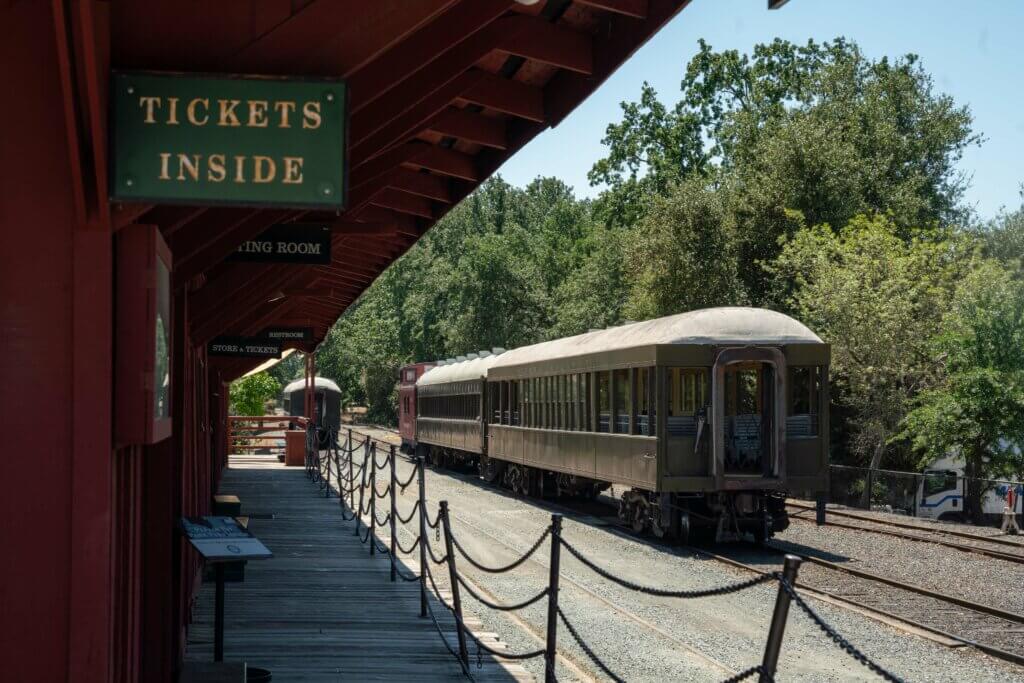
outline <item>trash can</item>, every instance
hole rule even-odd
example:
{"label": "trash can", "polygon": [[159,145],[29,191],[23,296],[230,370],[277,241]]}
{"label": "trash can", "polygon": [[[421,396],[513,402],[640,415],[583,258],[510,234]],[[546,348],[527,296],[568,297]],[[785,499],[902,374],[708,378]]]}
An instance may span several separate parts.
{"label": "trash can", "polygon": [[285,466],[305,466],[306,434],[305,430],[289,430],[285,432],[286,445],[285,452]]}

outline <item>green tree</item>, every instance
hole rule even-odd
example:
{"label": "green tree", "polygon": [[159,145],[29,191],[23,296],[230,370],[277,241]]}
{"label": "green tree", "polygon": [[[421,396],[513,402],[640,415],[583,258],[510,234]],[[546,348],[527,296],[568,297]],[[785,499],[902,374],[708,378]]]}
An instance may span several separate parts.
{"label": "green tree", "polygon": [[265,415],[265,403],[276,396],[281,389],[280,383],[264,371],[235,380],[231,383],[229,391],[230,410],[233,415],[254,416]]}
{"label": "green tree", "polygon": [[585,254],[580,259],[579,265],[571,271],[554,292],[554,323],[547,336],[555,338],[580,334],[590,329],[599,329],[620,324],[625,318],[623,311],[629,294],[625,270],[625,244],[630,231],[598,227],[585,238],[577,242],[577,248]]}
{"label": "green tree", "polygon": [[745,304],[746,298],[739,276],[732,216],[725,206],[722,194],[708,187],[698,178],[692,178],[674,187],[666,197],[656,199],[647,213],[630,235],[626,262],[631,285],[625,315],[635,319],[647,319],[690,310],[722,305]]}
{"label": "green tree", "polygon": [[[1020,448],[1024,441],[1024,286],[997,262],[989,261],[967,276],[956,292],[942,332],[934,340],[935,353],[942,361],[944,381],[917,396],[914,409],[904,419],[900,437],[909,439],[923,466],[955,452],[965,459],[965,474],[970,478],[1021,477],[1024,473],[1024,460]],[[980,520],[983,487],[968,481],[966,510],[973,519]]]}
{"label": "green tree", "polygon": [[784,242],[779,258],[766,268],[778,286],[790,311],[832,345],[831,377],[834,403],[841,405],[848,420],[842,427],[850,434],[849,447],[854,463],[880,467],[888,450],[887,466],[900,467],[912,464],[890,443],[915,396],[937,383],[940,368],[932,351],[931,340],[942,330],[943,320],[958,283],[973,267],[974,242],[949,232],[942,240],[929,232],[927,238],[904,241],[897,226],[889,219],[858,217],[837,234],[828,226],[803,229]]}
{"label": "green tree", "polygon": [[1011,212],[1003,212],[987,225],[982,234],[988,254],[1008,265],[1018,272],[1024,274],[1024,204],[1018,210]]}
{"label": "green tree", "polygon": [[857,214],[888,213],[905,240],[919,226],[955,224],[966,216],[960,202],[967,181],[956,166],[965,148],[981,140],[972,131],[970,110],[956,105],[949,96],[935,92],[932,80],[912,54],[892,61],[867,59],[856,44],[839,38],[831,42],[798,45],[782,40],[755,46],[750,56],[733,50],[716,52],[703,40],[680,85],[684,96],[669,110],[646,83],[637,102],[623,104],[623,121],[609,126],[604,141],[609,155],[594,165],[589,180],[610,188],[597,203],[600,216],[612,223],[629,225],[650,209],[653,195],[669,195],[679,178],[702,177],[708,187],[726,191],[725,206],[735,226],[735,253],[747,293],[753,303],[765,303],[767,283],[755,263],[771,261],[778,252],[778,238],[791,236],[798,227],[792,216],[802,216],[808,225],[828,224],[841,228]]}

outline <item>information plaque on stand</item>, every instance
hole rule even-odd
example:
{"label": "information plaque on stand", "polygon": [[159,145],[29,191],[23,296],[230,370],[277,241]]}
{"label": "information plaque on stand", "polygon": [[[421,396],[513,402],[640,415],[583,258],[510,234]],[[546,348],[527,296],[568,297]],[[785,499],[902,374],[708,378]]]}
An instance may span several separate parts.
{"label": "information plaque on stand", "polygon": [[267,559],[272,557],[271,551],[246,529],[240,526],[234,517],[226,516],[206,516],[182,519],[182,526],[185,534],[189,541],[208,563]]}
{"label": "information plaque on stand", "polygon": [[189,542],[200,554],[206,562],[213,564],[215,571],[216,588],[215,593],[215,617],[214,662],[223,662],[224,646],[224,595],[225,579],[224,566],[230,563],[272,558],[272,552],[246,529],[242,527],[234,517],[226,516],[204,516],[204,517],[181,518],[181,528]]}

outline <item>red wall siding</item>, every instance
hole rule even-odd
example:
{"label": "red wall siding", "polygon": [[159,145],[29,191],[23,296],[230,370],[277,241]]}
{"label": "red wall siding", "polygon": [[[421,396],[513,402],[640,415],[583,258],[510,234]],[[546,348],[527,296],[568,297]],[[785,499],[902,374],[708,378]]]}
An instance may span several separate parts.
{"label": "red wall siding", "polygon": [[[0,375],[0,412],[5,443],[0,474],[5,493],[0,498],[0,545],[5,551],[0,567],[0,608],[6,628],[0,641],[3,680],[50,681],[66,679],[70,646],[72,461],[76,448],[73,431],[73,251],[76,220],[53,20],[48,2],[8,3],[0,25],[0,88],[6,102],[0,109],[0,167],[4,169],[0,186]],[[93,667],[106,679],[105,647],[107,620],[101,617],[90,625],[94,628]],[[109,343],[109,332],[98,329],[101,340]],[[109,596],[101,594],[94,597],[105,605]],[[79,680],[96,680],[88,672]],[[109,553],[109,544],[98,551]]]}

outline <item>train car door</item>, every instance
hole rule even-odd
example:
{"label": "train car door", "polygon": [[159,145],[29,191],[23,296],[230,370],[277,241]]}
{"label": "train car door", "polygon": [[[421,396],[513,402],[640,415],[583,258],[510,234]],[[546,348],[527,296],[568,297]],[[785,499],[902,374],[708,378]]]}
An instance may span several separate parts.
{"label": "train car door", "polygon": [[712,420],[714,473],[722,489],[736,489],[755,484],[757,480],[784,478],[785,412],[785,392],[786,364],[783,354],[776,348],[746,347],[721,350],[715,362],[712,389]]}

